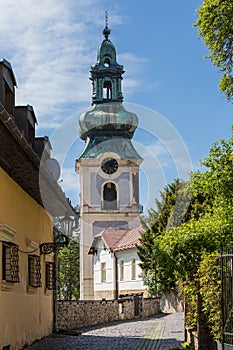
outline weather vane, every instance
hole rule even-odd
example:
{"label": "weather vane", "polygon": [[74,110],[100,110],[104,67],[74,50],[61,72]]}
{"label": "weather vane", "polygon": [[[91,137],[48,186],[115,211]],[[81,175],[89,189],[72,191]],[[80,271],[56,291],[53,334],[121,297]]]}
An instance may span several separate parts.
{"label": "weather vane", "polygon": [[105,11],[105,27],[108,28],[108,11]]}
{"label": "weather vane", "polygon": [[106,39],[108,39],[108,37],[111,31],[108,27],[108,13],[109,12],[105,11],[105,29],[104,27],[103,33]]}

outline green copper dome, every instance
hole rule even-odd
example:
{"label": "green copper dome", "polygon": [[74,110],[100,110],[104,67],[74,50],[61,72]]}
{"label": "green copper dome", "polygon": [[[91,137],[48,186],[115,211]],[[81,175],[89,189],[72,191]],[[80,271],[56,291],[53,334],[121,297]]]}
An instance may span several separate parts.
{"label": "green copper dome", "polygon": [[126,158],[127,159],[131,159],[135,161],[142,159],[137,152],[134,147],[131,141],[127,138],[120,136],[121,137],[115,136],[110,136],[100,137],[96,136],[95,138],[88,138],[87,136],[85,147],[82,152],[79,158],[85,159],[90,158],[95,158],[106,152],[111,152],[115,151],[122,159]]}
{"label": "green copper dome", "polygon": [[113,44],[109,39],[105,39],[101,44],[98,51],[97,62],[97,66],[98,64],[102,65],[103,68],[107,68],[110,66],[112,66],[117,65],[116,56],[116,52],[115,48]]}
{"label": "green copper dome", "polygon": [[133,113],[126,110],[121,103],[117,102],[111,103],[106,103],[94,105],[91,110],[85,112],[81,115],[79,119],[80,129],[80,137],[85,140],[87,137],[91,137],[97,135],[104,135],[102,136],[110,135],[114,135],[123,136],[131,139],[136,128],[138,124],[138,120],[137,115]]}

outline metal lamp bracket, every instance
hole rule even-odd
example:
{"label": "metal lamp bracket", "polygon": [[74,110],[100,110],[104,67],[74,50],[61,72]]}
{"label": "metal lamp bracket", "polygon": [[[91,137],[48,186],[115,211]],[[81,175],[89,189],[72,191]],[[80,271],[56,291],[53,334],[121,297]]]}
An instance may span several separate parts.
{"label": "metal lamp bracket", "polygon": [[49,254],[56,251],[57,249],[61,247],[68,246],[69,242],[69,238],[65,235],[63,234],[59,234],[54,238],[54,242],[47,242],[40,244],[40,254]]}

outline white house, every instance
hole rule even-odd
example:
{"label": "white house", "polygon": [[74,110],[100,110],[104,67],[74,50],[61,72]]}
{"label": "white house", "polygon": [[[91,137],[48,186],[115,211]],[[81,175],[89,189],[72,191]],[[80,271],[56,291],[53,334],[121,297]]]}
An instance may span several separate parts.
{"label": "white house", "polygon": [[93,255],[94,285],[94,293],[95,299],[117,299],[122,294],[134,294],[139,293],[148,294],[141,275],[142,271],[139,265],[140,261],[137,252],[137,246],[141,244],[140,241],[142,227],[139,226],[133,229],[115,229],[109,228],[104,230],[99,234],[95,236],[89,249],[88,253]]}

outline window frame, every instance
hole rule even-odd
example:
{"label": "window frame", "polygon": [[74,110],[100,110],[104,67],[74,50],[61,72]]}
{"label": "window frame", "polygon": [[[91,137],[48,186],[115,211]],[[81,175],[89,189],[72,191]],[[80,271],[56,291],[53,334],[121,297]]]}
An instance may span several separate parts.
{"label": "window frame", "polygon": [[132,280],[136,280],[136,260],[134,257],[131,261],[131,278]]}
{"label": "window frame", "polygon": [[2,241],[2,280],[6,282],[13,283],[18,283],[20,282],[19,273],[19,247],[16,243],[6,241]]}
{"label": "window frame", "polygon": [[46,290],[54,290],[55,288],[55,264],[52,262],[46,262],[45,265],[45,286]]}
{"label": "window frame", "polygon": [[41,276],[41,257],[37,255],[29,254],[28,255],[28,283],[29,287],[37,288],[42,287]]}
{"label": "window frame", "polygon": [[101,270],[100,268],[101,272],[101,283],[105,283],[106,281],[106,276],[107,278],[106,273],[106,262],[101,262],[101,266],[100,264]]}
{"label": "window frame", "polygon": [[124,260],[120,260],[120,281],[124,281]]}

